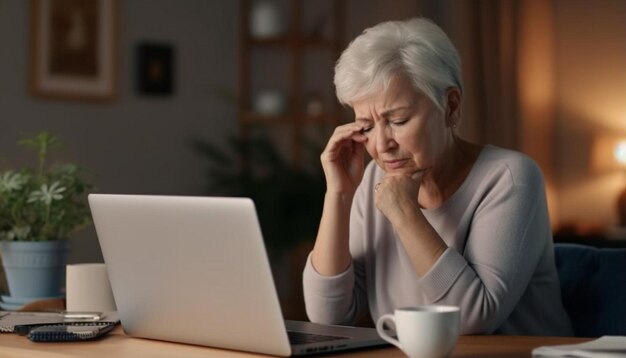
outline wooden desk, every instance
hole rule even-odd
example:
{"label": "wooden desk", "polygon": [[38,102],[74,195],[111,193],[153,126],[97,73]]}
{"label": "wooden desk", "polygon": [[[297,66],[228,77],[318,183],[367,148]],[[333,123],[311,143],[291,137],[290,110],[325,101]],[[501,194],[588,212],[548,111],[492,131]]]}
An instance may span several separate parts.
{"label": "wooden desk", "polygon": [[[126,337],[119,326],[110,334],[97,341],[87,342],[57,343],[36,343],[29,341],[26,337],[5,333],[0,334],[0,357],[23,358],[36,357],[40,358],[47,357],[55,358],[60,357],[150,357],[154,358],[167,357],[260,357],[260,355],[181,344]],[[533,348],[544,345],[567,344],[578,343],[590,340],[585,338],[557,337],[486,336],[461,336],[451,357],[505,357],[509,358],[518,357],[529,357]],[[345,357],[405,357],[400,350],[392,346],[388,347],[363,350],[323,356],[324,357],[338,356]]]}

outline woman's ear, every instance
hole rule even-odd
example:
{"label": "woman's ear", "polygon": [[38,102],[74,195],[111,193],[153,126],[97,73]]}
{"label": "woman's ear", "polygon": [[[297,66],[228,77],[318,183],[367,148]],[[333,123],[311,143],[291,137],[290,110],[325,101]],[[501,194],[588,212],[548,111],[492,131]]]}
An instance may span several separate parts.
{"label": "woman's ear", "polygon": [[458,125],[461,119],[461,110],[462,96],[459,89],[455,87],[452,87],[446,90],[446,123],[449,127],[454,128]]}

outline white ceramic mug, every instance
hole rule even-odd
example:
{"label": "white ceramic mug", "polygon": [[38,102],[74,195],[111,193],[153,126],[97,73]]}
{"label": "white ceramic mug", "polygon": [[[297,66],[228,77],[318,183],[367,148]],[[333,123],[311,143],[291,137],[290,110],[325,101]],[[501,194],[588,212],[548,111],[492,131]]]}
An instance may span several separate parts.
{"label": "white ceramic mug", "polygon": [[116,307],[108,278],[105,263],[88,263],[86,264],[77,264],[67,265],[66,272],[66,307],[67,311],[91,311],[100,312],[115,311]]}
{"label": "white ceramic mug", "polygon": [[[401,349],[406,355],[412,358],[420,357],[427,358],[437,358],[449,356],[457,342],[460,330],[460,308],[455,306],[433,305],[407,307],[395,309],[394,314],[385,314],[378,319],[376,327],[380,336],[385,340]],[[391,337],[384,329],[384,323],[394,322],[398,340]]]}

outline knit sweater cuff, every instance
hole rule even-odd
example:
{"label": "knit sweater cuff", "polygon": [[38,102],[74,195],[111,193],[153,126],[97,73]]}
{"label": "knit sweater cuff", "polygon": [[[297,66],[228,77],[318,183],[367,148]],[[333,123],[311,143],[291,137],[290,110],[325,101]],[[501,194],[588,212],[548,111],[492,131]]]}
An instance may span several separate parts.
{"label": "knit sweater cuff", "polygon": [[467,266],[467,263],[460,253],[454,249],[448,248],[440,257],[433,267],[419,280],[419,283],[430,302],[436,302],[442,298],[445,295]]}
{"label": "knit sweater cuff", "polygon": [[355,278],[353,264],[351,263],[347,270],[335,276],[324,276],[316,271],[312,263],[311,253],[310,255],[309,253],[303,274],[303,282],[306,282],[306,288],[312,293],[321,297],[334,297],[346,295],[346,292],[352,292]]}

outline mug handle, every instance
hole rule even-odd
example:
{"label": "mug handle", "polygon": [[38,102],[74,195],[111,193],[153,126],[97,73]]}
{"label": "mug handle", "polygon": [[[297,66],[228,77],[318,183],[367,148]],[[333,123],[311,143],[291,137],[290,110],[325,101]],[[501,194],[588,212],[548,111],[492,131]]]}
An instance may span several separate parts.
{"label": "mug handle", "polygon": [[384,324],[388,322],[389,321],[391,321],[395,324],[396,323],[395,318],[393,314],[385,314],[378,319],[376,326],[377,331],[380,336],[386,341],[392,344],[401,349],[400,342],[387,334],[384,329]]}

